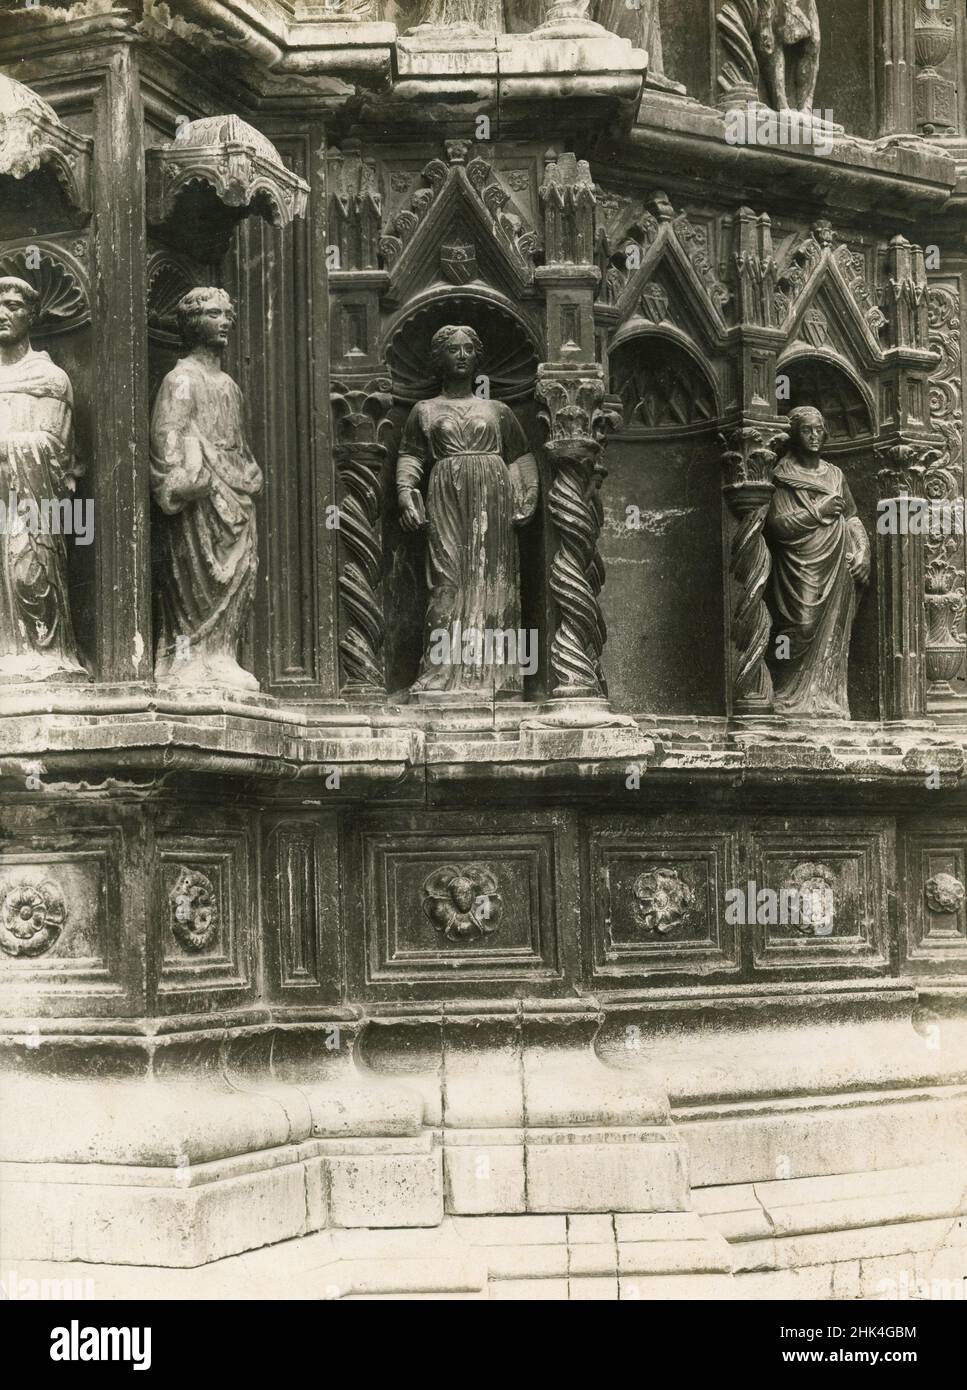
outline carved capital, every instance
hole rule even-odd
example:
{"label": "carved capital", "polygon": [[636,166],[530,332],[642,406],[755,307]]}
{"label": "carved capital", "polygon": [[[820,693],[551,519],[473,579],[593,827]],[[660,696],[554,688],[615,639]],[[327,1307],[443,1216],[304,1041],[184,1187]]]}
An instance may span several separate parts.
{"label": "carved capital", "polygon": [[932,452],[920,447],[901,443],[876,451],[876,460],[881,466],[877,472],[878,492],[881,500],[905,497],[925,497],[924,484],[926,473],[926,465]]}
{"label": "carved capital", "polygon": [[68,199],[83,214],[91,212],[91,172],[92,140],[77,134],[62,123],[52,108],[28,87],[0,73],[0,173],[20,179],[48,164]]}

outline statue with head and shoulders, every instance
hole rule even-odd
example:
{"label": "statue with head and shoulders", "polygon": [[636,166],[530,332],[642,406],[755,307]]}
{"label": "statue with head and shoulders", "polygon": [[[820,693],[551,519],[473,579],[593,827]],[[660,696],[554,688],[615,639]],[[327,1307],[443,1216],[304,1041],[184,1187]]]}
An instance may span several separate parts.
{"label": "statue with head and shoulders", "polygon": [[190,290],[176,308],[186,354],[163,380],[153,408],[150,433],[152,493],[164,519],[160,527],[159,629],[154,676],[159,683],[196,687],[217,686],[257,691],[259,682],[237,662],[237,645],[253,599],[258,562],[255,498],[262,488],[263,476],[246,440],[241,390],[222,368],[222,358],[236,314],[226,291],[210,287]]}
{"label": "statue with head and shoulders", "polygon": [[777,713],[807,716],[826,715],[849,720],[847,685],[849,644],[860,590],[870,579],[870,544],[842,470],[820,456],[828,434],[820,410],[801,406],[789,413],[790,445],[773,472],[774,494],[764,527],[772,556],[770,606],[772,611],[771,666]]}
{"label": "statue with head and shoulders", "polygon": [[[427,699],[489,699],[522,693],[523,677],[516,643],[520,628],[519,556],[515,529],[531,520],[538,502],[538,467],[512,409],[505,402],[476,397],[472,386],[484,347],[473,328],[448,324],[433,334],[430,357],[443,386],[439,395],[417,403],[407,419],[397,463],[396,476],[401,523],[405,531],[427,530],[427,581],[429,592],[424,649],[419,674],[411,689],[414,696]],[[423,483],[429,473],[424,505]]]}
{"label": "statue with head and shoulders", "polygon": [[85,680],[89,678],[78,657],[68,598],[65,516],[73,517],[73,493],[82,470],[75,459],[73,445],[73,398],[70,380],[45,352],[33,350],[29,336],[41,299],[32,285],[15,277],[0,278],[0,489],[6,521],[0,533],[0,683],[52,680]]}

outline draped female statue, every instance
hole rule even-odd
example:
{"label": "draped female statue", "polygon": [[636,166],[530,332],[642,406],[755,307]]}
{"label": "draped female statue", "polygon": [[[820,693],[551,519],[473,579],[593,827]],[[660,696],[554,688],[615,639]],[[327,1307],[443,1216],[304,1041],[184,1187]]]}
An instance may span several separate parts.
{"label": "draped female statue", "polygon": [[162,381],[151,419],[151,475],[153,495],[165,519],[161,528],[160,628],[154,677],[165,684],[226,686],[258,690],[258,681],[238,665],[235,649],[253,597],[258,560],[254,497],[262,489],[263,475],[245,440],[241,391],[221,367],[221,356],[236,318],[230,298],[221,288],[198,288],[185,295],[177,306],[179,327],[188,352]]}
{"label": "draped female statue", "polygon": [[77,656],[67,592],[67,556],[63,524],[51,524],[70,512],[76,478],[82,471],[74,457],[72,431],[73,398],[70,380],[46,353],[32,350],[29,333],[39,306],[39,293],[26,282],[14,277],[0,278],[0,490],[5,506],[5,523],[0,529],[0,682],[88,679]]}
{"label": "draped female statue", "polygon": [[790,412],[790,446],[773,473],[775,492],[764,527],[773,559],[771,599],[774,621],[772,635],[775,712],[802,715],[828,714],[848,720],[847,675],[849,645],[860,586],[869,581],[870,545],[842,470],[820,457],[827,434],[823,415],[812,407],[800,407]]}
{"label": "draped female statue", "polygon": [[[521,664],[506,635],[520,633],[519,564],[515,529],[534,515],[538,496],[538,469],[513,412],[506,403],[476,397],[471,389],[483,346],[472,328],[450,325],[438,330],[431,341],[431,358],[444,386],[440,395],[416,405],[408,418],[397,463],[397,487],[402,526],[409,531],[427,528],[427,581],[430,592],[423,659],[413,690],[414,695],[511,694],[522,691]],[[426,508],[420,488],[429,471]]]}

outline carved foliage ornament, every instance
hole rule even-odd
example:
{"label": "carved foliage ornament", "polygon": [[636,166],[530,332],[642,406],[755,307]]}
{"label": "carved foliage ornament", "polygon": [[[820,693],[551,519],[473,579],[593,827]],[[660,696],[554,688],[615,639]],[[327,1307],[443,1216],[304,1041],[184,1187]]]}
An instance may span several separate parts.
{"label": "carved foliage ornament", "polygon": [[81,212],[90,212],[90,177],[92,141],[77,134],[61,123],[53,109],[28,87],[0,73],[0,174],[20,179],[48,164],[72,204]]}
{"label": "carved foliage ornament", "polygon": [[68,915],[62,892],[55,882],[49,880],[38,884],[19,881],[9,883],[0,890],[0,948],[8,955],[20,957],[33,957],[42,954],[51,948],[57,940]]}
{"label": "carved foliage ornament", "polygon": [[637,876],[632,888],[633,900],[632,910],[635,922],[645,931],[666,935],[674,931],[685,931],[691,925],[697,896],[676,868],[653,867]]}
{"label": "carved foliage ornament", "polygon": [[257,203],[267,208],[269,222],[280,229],[305,213],[309,185],[285,166],[277,150],[266,137],[235,115],[204,118],[181,126],[175,140],[161,149],[148,151],[149,179],[149,214],[151,222],[162,223],[172,214],[179,195],[188,184],[199,183],[210,185],[221,202],[232,208],[247,208]]}
{"label": "carved foliage ornament", "polygon": [[215,888],[210,879],[199,870],[181,867],[178,877],[168,896],[173,934],[180,945],[191,952],[202,952],[209,948],[217,938],[219,917]]}
{"label": "carved foliage ornament", "polygon": [[433,871],[423,883],[423,913],[438,932],[451,941],[479,938],[493,934],[498,927],[503,909],[496,875],[484,865],[474,863],[461,866],[447,864]]}

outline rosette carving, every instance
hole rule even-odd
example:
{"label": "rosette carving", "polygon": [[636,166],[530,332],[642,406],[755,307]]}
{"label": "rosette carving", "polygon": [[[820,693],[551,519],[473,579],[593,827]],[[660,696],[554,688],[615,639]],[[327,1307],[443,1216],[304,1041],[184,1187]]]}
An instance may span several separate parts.
{"label": "rosette carving", "polygon": [[40,883],[21,881],[11,882],[0,888],[0,947],[6,954],[17,957],[35,957],[49,950],[56,943],[68,915],[63,895],[58,885],[50,879]]}
{"label": "rosette carving", "polygon": [[667,935],[674,931],[685,930],[690,926],[696,903],[696,894],[676,868],[653,867],[638,875],[632,887],[633,899],[632,912],[635,921],[644,931]]}
{"label": "rosette carving", "polygon": [[433,871],[423,883],[423,912],[436,930],[449,940],[464,940],[491,935],[497,930],[502,912],[501,896],[495,874],[484,865],[474,863],[463,866],[445,865]]}

